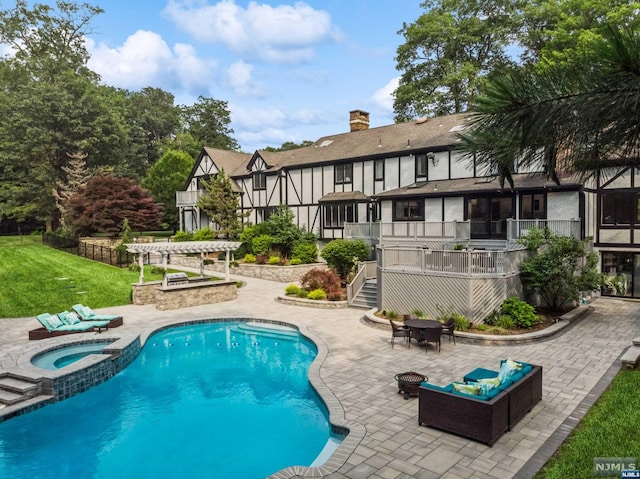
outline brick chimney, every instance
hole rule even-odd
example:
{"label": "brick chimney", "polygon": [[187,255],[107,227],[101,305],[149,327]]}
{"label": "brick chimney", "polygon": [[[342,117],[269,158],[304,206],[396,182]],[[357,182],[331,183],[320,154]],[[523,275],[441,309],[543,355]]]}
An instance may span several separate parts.
{"label": "brick chimney", "polygon": [[354,110],[349,112],[350,116],[350,122],[349,120],[350,128],[351,132],[355,131],[359,131],[369,129],[369,113],[362,110]]}

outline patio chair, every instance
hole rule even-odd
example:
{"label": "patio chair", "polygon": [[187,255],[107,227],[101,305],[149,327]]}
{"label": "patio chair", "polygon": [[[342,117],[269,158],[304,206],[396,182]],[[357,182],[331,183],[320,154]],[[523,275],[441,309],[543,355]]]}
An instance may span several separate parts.
{"label": "patio chair", "polygon": [[451,316],[447,321],[447,322],[443,324],[442,329],[442,334],[449,336],[449,340],[450,342],[453,337],[454,346],[455,344],[455,336],[454,332],[455,326],[455,319]]}
{"label": "patio chair", "polygon": [[395,338],[405,338],[405,342],[409,347],[410,337],[410,330],[403,326],[399,326],[393,322],[394,321],[389,319],[392,330],[391,344],[393,349]]}
{"label": "patio chair", "polygon": [[410,343],[411,338],[412,338],[416,340],[419,346],[425,340],[424,333],[425,329],[416,327],[409,327],[410,332],[409,345]]}
{"label": "patio chair", "polygon": [[433,343],[437,344],[437,349],[439,353],[441,346],[441,342],[442,328],[426,328],[422,330],[422,337],[425,344],[425,353],[428,349],[428,343]]}
{"label": "patio chair", "polygon": [[76,304],[72,306],[72,308],[82,321],[110,321],[109,327],[115,327],[119,326],[123,324],[123,320],[122,316],[116,315],[112,315],[96,314],[90,307],[80,304]]}
{"label": "patio chair", "polygon": [[97,328],[98,332],[104,329],[108,329],[109,321],[82,321],[78,318],[74,319],[66,314],[70,312],[64,312],[56,315],[52,315],[48,313],[41,314],[35,317],[43,327],[29,331],[29,340],[37,340],[62,335],[92,331]]}

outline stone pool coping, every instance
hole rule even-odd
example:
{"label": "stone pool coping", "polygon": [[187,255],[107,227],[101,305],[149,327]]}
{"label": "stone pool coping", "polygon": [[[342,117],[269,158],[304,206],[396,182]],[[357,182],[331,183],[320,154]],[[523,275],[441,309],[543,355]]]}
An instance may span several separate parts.
{"label": "stone pool coping", "polygon": [[[342,405],[320,376],[320,369],[328,355],[328,348],[324,341],[303,326],[281,321],[257,318],[241,317],[228,318],[211,318],[191,320],[181,320],[145,329],[139,334],[129,334],[117,335],[113,333],[92,339],[69,336],[62,337],[56,344],[49,343],[30,350],[17,358],[17,367],[5,371],[5,373],[20,375],[42,381],[42,400],[35,402],[29,401],[21,408],[0,409],[0,422],[62,400],[85,391],[106,381],[124,369],[137,357],[149,338],[154,334],[174,327],[225,322],[235,322],[262,323],[283,326],[296,330],[315,345],[317,353],[308,370],[308,381],[325,405],[329,415],[328,419],[333,433],[344,435],[344,439],[321,466],[290,466],[269,476],[274,479],[288,479],[296,477],[316,477],[331,474],[339,470],[356,449],[366,434],[366,428],[358,422],[347,420]],[[103,350],[102,354],[90,354],[58,370],[48,370],[37,367],[30,361],[36,356],[55,350],[74,345],[96,343],[102,343],[110,341]]]}

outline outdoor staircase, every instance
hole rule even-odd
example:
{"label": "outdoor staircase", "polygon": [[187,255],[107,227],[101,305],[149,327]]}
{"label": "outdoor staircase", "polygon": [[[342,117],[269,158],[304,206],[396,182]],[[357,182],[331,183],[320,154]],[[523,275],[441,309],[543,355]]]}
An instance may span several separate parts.
{"label": "outdoor staircase", "polygon": [[4,416],[15,410],[21,409],[30,404],[45,400],[53,399],[53,396],[43,394],[42,381],[40,380],[12,373],[2,373],[0,376],[0,415]]}
{"label": "outdoor staircase", "polygon": [[377,307],[377,279],[372,279],[370,280],[366,280],[362,288],[353,299],[350,304],[351,307],[370,309]]}

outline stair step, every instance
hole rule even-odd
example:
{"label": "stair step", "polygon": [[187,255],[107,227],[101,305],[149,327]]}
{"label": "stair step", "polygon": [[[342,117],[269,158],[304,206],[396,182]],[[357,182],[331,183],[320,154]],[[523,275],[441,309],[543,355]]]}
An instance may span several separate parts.
{"label": "stair step", "polygon": [[0,389],[0,404],[10,405],[14,404],[23,400],[25,397],[24,395],[3,389]]}
{"label": "stair step", "polygon": [[37,392],[39,388],[39,384],[38,384],[18,378],[12,377],[0,377],[0,389],[6,390],[17,393],[27,395],[33,395]]}
{"label": "stair step", "polygon": [[55,397],[51,395],[39,395],[32,397],[24,397],[22,401],[9,405],[7,405],[0,403],[0,416],[5,417],[3,418],[11,417],[26,407],[28,407],[43,401],[53,402],[55,399]]}
{"label": "stair step", "polygon": [[640,346],[640,337],[637,337],[632,340],[633,345],[638,346]]}
{"label": "stair step", "polygon": [[640,362],[640,346],[631,346],[625,353],[621,358],[622,366],[623,368],[634,369]]}

